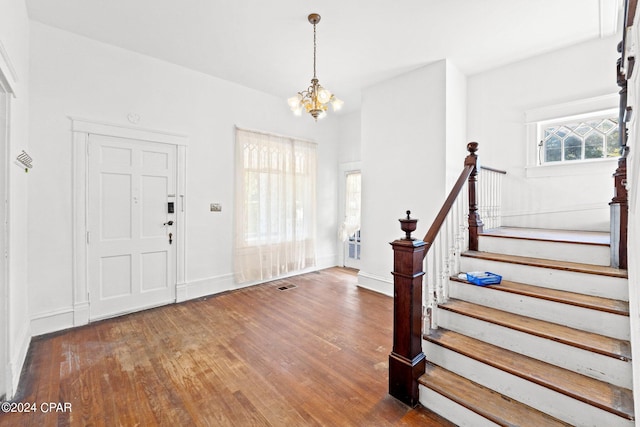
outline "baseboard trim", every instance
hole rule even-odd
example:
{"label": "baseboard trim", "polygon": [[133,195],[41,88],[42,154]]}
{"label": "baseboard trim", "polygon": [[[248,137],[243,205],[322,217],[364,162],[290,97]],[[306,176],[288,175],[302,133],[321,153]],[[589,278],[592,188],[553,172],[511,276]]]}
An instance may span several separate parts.
{"label": "baseboard trim", "polygon": [[358,286],[367,289],[392,297],[393,297],[393,281],[389,278],[382,277],[365,272],[361,271],[358,274]]}
{"label": "baseboard trim", "polygon": [[87,321],[84,323],[75,324],[76,316],[74,307],[68,307],[37,314],[32,316],[30,320],[31,330],[31,334],[33,337],[66,329],[88,323],[88,302],[86,305],[86,311]]}
{"label": "baseboard trim", "polygon": [[88,324],[90,319],[89,302],[81,302],[83,303],[78,303],[74,305],[73,312],[73,322],[74,326],[79,326]]}
{"label": "baseboard trim", "polygon": [[317,258],[317,265],[315,269],[315,271],[333,267],[338,265],[337,258],[338,260],[337,254],[329,254],[331,255],[322,256]]}
{"label": "baseboard trim", "polygon": [[11,356],[8,369],[9,378],[7,379],[11,389],[10,392],[12,398],[18,390],[19,383],[22,371],[27,355],[31,339],[29,331],[29,325],[25,323],[25,325],[20,332],[16,341],[19,344]]}
{"label": "baseboard trim", "polygon": [[234,289],[238,287],[234,284],[234,275],[230,273],[222,275],[181,283],[177,285],[176,302],[180,303],[181,302]]}

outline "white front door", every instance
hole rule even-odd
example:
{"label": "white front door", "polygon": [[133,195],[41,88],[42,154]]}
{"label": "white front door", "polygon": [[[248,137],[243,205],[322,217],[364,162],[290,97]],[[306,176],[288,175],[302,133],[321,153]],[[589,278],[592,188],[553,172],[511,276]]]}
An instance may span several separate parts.
{"label": "white front door", "polygon": [[94,320],[174,302],[176,297],[176,232],[174,211],[176,188],[176,146],[109,136],[90,135],[88,146],[88,282],[90,319]]}

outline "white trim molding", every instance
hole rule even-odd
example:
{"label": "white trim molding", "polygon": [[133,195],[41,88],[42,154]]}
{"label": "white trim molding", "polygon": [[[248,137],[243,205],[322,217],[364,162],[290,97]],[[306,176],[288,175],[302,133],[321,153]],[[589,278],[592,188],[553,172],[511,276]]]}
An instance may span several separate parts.
{"label": "white trim molding", "polygon": [[179,283],[177,289],[177,302],[181,302],[202,297],[219,293],[226,291],[246,287],[241,285],[239,286],[234,283],[234,275],[231,273],[187,282]]}
{"label": "white trim molding", "polygon": [[118,124],[82,118],[74,116],[68,116],[72,124],[72,132],[117,137],[169,144],[180,146],[184,146],[188,145],[189,139],[188,135],[168,131],[144,128],[137,126]]}
{"label": "white trim molding", "polygon": [[391,278],[386,278],[360,271],[358,274],[358,286],[367,289],[386,295],[393,298],[394,292],[394,286],[393,282]]}
{"label": "white trim molding", "polygon": [[17,390],[23,366],[26,359],[31,340],[31,336],[28,323],[25,323],[24,326],[17,335],[17,339],[14,341],[19,344],[12,347],[16,350],[10,356],[9,365],[7,369],[8,371],[8,383],[11,389],[11,395],[13,396]]}
{"label": "white trim molding", "polygon": [[[619,102],[619,95],[615,93],[606,95],[536,108],[525,111],[524,116],[524,120],[526,127],[527,136],[524,149],[527,155],[527,177],[542,176],[549,169],[545,169],[537,173],[531,170],[537,168],[543,168],[547,165],[539,165],[538,153],[539,133],[539,127],[541,123],[552,121],[561,121],[567,119],[578,119],[590,116],[596,113],[610,112],[617,116],[617,110]],[[561,165],[568,164],[563,162]]]}
{"label": "white trim molding", "polygon": [[32,337],[38,336],[70,328],[74,326],[74,317],[75,319],[74,307],[64,308],[32,315],[30,320]]}

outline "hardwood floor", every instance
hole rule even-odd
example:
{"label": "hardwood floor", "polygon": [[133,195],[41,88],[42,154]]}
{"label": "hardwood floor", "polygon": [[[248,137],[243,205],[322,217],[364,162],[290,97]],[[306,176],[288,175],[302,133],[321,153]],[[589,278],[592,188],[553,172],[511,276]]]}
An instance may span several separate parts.
{"label": "hardwood floor", "polygon": [[[151,426],[155,425],[188,426],[452,426],[448,422],[422,408],[412,410],[389,396],[387,363],[392,337],[392,299],[357,287],[355,273],[345,269],[334,268],[116,318],[32,340],[17,402],[35,404],[36,412],[0,414],[0,426]],[[48,402],[62,403],[48,412]]]}

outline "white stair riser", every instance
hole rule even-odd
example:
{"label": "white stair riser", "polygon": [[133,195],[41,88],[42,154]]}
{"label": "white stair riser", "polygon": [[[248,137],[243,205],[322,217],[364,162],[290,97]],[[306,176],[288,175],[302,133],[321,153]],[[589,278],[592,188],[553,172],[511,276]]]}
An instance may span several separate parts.
{"label": "white stair riser", "polygon": [[580,244],[576,243],[554,242],[535,240],[504,238],[489,236],[480,236],[479,243],[479,251],[522,256],[573,262],[605,266],[610,266],[610,246]]}
{"label": "white stair riser", "polygon": [[628,288],[627,279],[607,276],[537,267],[462,256],[461,261],[461,271],[489,271],[501,275],[504,279],[544,287],[620,300],[628,301]]}
{"label": "white stair riser", "polygon": [[424,345],[427,359],[440,366],[482,385],[560,419],[573,425],[598,427],[605,426],[628,427],[634,426],[633,422],[565,395],[477,361],[429,342]]}
{"label": "white stair riser", "polygon": [[470,410],[462,406],[442,395],[420,384],[419,389],[419,400],[422,406],[429,409],[450,421],[460,427],[494,427],[498,425]]}
{"label": "white stair riser", "polygon": [[436,318],[439,326],[497,346],[579,373],[590,377],[626,388],[632,389],[632,367],[630,362],[617,359],[544,338],[529,334],[481,320],[442,309],[437,309]]}
{"label": "white stair riser", "polygon": [[630,340],[630,330],[629,317],[621,315],[541,299],[497,290],[490,287],[477,286],[453,281],[449,281],[449,296],[458,299],[493,308],[566,326],[615,338],[625,340]]}

